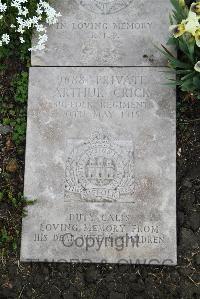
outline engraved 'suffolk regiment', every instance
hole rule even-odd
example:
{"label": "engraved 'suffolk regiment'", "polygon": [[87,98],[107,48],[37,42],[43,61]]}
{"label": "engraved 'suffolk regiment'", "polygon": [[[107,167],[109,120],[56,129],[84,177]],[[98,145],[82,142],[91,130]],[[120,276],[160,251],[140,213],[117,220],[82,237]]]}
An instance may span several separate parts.
{"label": "engraved 'suffolk regiment'", "polygon": [[76,193],[80,194],[80,200],[89,201],[117,201],[122,194],[130,194],[134,192],[134,164],[133,143],[125,140],[121,141],[110,138],[108,134],[101,131],[95,131],[92,135],[88,142],[82,142],[75,146],[74,147],[66,161],[65,180],[65,198],[69,198],[69,193]]}
{"label": "engraved 'suffolk regiment'", "polygon": [[80,5],[89,10],[95,13],[100,14],[104,14],[106,15],[115,13],[127,7],[134,0],[76,0]]}

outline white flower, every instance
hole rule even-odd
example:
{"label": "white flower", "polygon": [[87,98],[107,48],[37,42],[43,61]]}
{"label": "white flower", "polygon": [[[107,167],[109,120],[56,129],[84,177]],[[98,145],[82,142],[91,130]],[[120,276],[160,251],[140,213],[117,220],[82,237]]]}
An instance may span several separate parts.
{"label": "white flower", "polygon": [[10,36],[7,34],[3,34],[2,37],[2,42],[6,43],[4,44],[9,44],[10,40]]}
{"label": "white flower", "polygon": [[185,26],[185,31],[190,33],[194,36],[197,29],[199,29],[200,25],[199,21],[199,17],[196,14],[196,13],[190,11],[187,19],[183,21],[183,23]]}
{"label": "white flower", "polygon": [[46,32],[46,28],[41,24],[37,25],[36,24],[36,29],[38,32],[42,32],[42,31]]}
{"label": "white flower", "polygon": [[20,37],[20,41],[21,43],[25,43],[25,41],[23,37]]}
{"label": "white flower", "polygon": [[[177,38],[181,36],[186,33],[190,33],[195,39],[197,46],[200,47],[200,14],[198,14],[198,11],[200,6],[200,2],[195,2],[194,5],[191,6],[191,9],[188,14],[188,17],[185,19],[179,24],[175,25],[171,25],[169,28],[170,32],[172,33],[175,38]],[[197,13],[196,13],[192,10],[197,10]]]}
{"label": "white flower", "polygon": [[[45,44],[48,38],[46,32],[46,28],[45,24],[41,23],[44,18],[46,24],[50,25],[58,22],[58,18],[62,15],[60,13],[56,12],[56,10],[46,1],[41,0],[37,0],[37,6],[35,12],[31,13],[29,12],[27,4],[28,4],[28,0],[11,0],[9,5],[2,3],[2,0],[0,0],[0,13],[5,12],[9,6],[15,8],[16,12],[16,22],[11,24],[10,28],[15,28],[15,32],[19,33],[21,35],[19,38],[21,43],[26,42],[22,36],[23,33],[32,29],[40,33],[38,37],[38,43],[34,47],[29,49],[29,50],[33,51],[38,50],[42,50],[45,48]],[[0,47],[3,43],[8,44],[10,41],[10,36],[5,33],[0,40]],[[3,16],[0,14],[0,20]]]}
{"label": "white flower", "polygon": [[29,12],[27,8],[25,8],[21,11],[21,15],[26,16]]}
{"label": "white flower", "polygon": [[194,67],[195,71],[200,72],[200,61],[198,61],[195,65]]}
{"label": "white flower", "polygon": [[6,12],[7,9],[7,5],[6,4],[2,4],[1,0],[0,1],[0,12]]}
{"label": "white flower", "polygon": [[43,34],[45,35],[40,35],[39,38],[39,42],[41,43],[45,43],[48,39],[48,38],[47,34]]}

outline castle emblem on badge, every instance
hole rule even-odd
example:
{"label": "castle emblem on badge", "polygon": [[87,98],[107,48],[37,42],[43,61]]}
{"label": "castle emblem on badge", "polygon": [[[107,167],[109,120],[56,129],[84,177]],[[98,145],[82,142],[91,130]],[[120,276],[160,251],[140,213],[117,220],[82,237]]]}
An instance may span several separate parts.
{"label": "castle emblem on badge", "polygon": [[134,0],[76,0],[80,5],[89,10],[93,12],[98,14],[102,14],[106,15],[115,13],[127,7]]}
{"label": "castle emblem on badge", "polygon": [[66,160],[65,175],[65,185],[64,190],[65,194],[65,198],[69,198],[69,194],[78,194],[81,201],[92,201],[96,202],[103,201],[118,201],[122,195],[132,194],[134,191],[134,162],[133,145],[132,141],[112,139],[108,134],[101,130],[93,133],[88,141],[76,140],[68,140],[67,148],[70,148],[69,156]]}

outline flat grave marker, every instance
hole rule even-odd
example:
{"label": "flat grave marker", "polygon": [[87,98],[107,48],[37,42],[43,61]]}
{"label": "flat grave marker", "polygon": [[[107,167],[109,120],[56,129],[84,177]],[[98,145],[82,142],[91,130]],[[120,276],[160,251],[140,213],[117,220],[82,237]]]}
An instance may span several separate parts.
{"label": "flat grave marker", "polygon": [[48,36],[47,46],[46,51],[32,52],[32,65],[35,66],[166,66],[166,61],[161,53],[155,47],[156,44],[159,48],[161,43],[165,44],[168,36],[169,16],[171,9],[170,1],[166,0],[97,0],[56,0],[54,4],[57,10],[61,12],[62,16],[59,20],[58,24],[49,27],[47,32]]}
{"label": "flat grave marker", "polygon": [[175,165],[176,149],[176,140],[175,136],[176,124],[175,106],[176,98],[174,90],[162,85],[165,81],[165,68],[147,67],[112,68],[108,67],[32,67],[30,71],[26,157],[25,182],[25,196],[31,199],[37,199],[36,203],[28,208],[28,216],[23,219],[23,229],[21,253],[21,261],[92,262],[157,264],[176,265],[176,169]]}

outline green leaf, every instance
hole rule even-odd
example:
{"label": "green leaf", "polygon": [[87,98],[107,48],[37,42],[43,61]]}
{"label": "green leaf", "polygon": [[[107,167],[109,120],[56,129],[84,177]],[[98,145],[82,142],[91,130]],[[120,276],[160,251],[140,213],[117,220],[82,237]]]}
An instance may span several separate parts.
{"label": "green leaf", "polygon": [[200,75],[197,75],[193,77],[193,83],[196,88],[200,91]]}
{"label": "green leaf", "polygon": [[183,81],[190,79],[194,77],[195,71],[194,71],[190,73],[181,78],[182,82]]}
{"label": "green leaf", "polygon": [[179,43],[178,39],[173,37],[170,37],[167,42],[167,45],[174,45],[172,46],[178,47]]}

